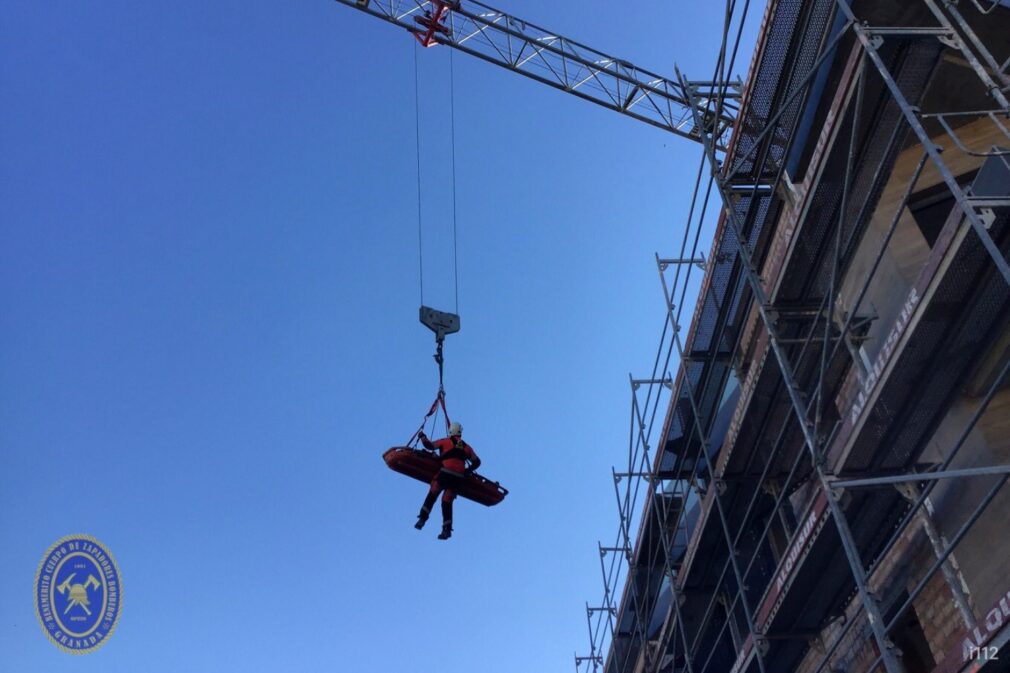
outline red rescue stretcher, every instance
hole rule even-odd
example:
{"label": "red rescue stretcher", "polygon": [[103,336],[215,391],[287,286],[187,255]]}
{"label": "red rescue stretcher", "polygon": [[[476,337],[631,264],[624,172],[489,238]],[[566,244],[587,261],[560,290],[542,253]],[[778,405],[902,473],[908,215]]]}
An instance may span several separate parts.
{"label": "red rescue stretcher", "polygon": [[[432,481],[441,468],[441,462],[433,452],[405,447],[392,447],[383,454],[383,459],[390,469],[428,484]],[[509,492],[497,482],[493,482],[476,473],[460,477],[455,490],[459,496],[487,506],[492,506],[501,502]]]}

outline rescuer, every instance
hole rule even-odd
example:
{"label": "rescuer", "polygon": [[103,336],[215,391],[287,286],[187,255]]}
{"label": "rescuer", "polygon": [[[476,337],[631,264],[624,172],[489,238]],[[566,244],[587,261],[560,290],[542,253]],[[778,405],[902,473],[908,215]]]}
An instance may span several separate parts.
{"label": "rescuer", "polygon": [[432,442],[427,438],[423,432],[419,432],[418,437],[426,449],[438,452],[441,468],[431,483],[429,491],[420,510],[415,526],[419,531],[425,525],[433,505],[440,492],[442,493],[442,530],[437,538],[441,540],[449,539],[452,531],[452,503],[456,496],[456,488],[460,482],[471,474],[481,463],[473,448],[461,439],[462,427],[459,422],[452,422],[449,428],[449,436]]}

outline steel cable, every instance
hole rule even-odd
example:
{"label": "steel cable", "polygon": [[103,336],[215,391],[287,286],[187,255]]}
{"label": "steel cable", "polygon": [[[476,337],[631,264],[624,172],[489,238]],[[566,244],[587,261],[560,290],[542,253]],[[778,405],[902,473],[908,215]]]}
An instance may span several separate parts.
{"label": "steel cable", "polygon": [[422,221],[421,182],[419,117],[419,84],[417,50],[417,42],[415,41],[413,49],[413,55],[415,94],[415,141],[417,196],[418,241],[419,259],[419,281],[421,305],[424,306],[423,289],[423,254]]}

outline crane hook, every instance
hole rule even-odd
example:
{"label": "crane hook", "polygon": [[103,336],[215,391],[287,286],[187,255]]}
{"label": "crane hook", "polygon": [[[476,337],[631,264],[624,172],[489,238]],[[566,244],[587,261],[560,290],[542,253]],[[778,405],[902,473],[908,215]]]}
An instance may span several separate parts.
{"label": "crane hook", "polygon": [[419,321],[433,331],[436,338],[436,351],[434,358],[439,368],[439,391],[443,392],[443,377],[444,367],[443,346],[445,336],[460,331],[460,319],[458,315],[451,313],[439,311],[422,305],[419,312]]}

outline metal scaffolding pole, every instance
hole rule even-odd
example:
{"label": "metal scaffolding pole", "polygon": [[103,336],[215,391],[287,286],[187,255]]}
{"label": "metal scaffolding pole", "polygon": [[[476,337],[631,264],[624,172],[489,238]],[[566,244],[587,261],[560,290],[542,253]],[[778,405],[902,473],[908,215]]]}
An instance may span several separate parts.
{"label": "metal scaffolding pole", "polygon": [[[727,521],[717,488],[713,500],[727,547],[729,558],[737,584],[736,589],[737,597],[741,602],[750,633],[756,633],[753,617],[753,612],[744,593],[746,588],[737,560],[737,554],[734,543],[734,539],[730,534]],[[703,462],[709,473],[710,482],[715,489],[716,477],[711,462],[708,458],[708,441],[709,436],[701,426],[701,415],[694,394],[693,388],[689,380],[685,379],[686,392],[691,405],[695,428],[698,435],[701,452],[705,457]],[[678,329],[673,329],[673,338],[682,362],[684,359],[684,350],[680,338]],[[760,672],[764,673],[765,669],[763,659],[760,655],[757,660]]]}
{"label": "metal scaffolding pole", "polygon": [[[882,247],[886,246],[888,240],[893,232],[897,219],[904,208],[910,193],[919,174],[920,174],[926,157],[929,154],[927,150],[927,153],[919,163],[915,174],[910,182],[897,213],[895,215],[895,221],[892,225]],[[993,468],[981,468],[977,470],[965,471],[949,471],[941,476],[952,477],[962,477],[977,474],[982,474],[1005,473],[1006,469],[1005,467],[999,467]],[[1006,479],[1002,479],[999,485],[991,491],[988,497],[980,505],[972,520],[973,522],[981,512],[984,507],[994,496],[999,487]],[[856,621],[852,621],[845,628],[842,635],[840,635],[836,641],[835,646],[826,655],[822,661],[822,666],[830,657],[838,643],[840,643],[845,633],[847,633],[851,626]],[[843,334],[847,332],[848,326],[855,314],[855,311],[848,316],[846,325],[843,329]],[[882,650],[880,660],[883,660],[887,666],[888,650]],[[836,487],[844,483],[850,486],[859,485],[858,483],[848,482],[839,482],[837,481],[833,483]],[[737,239],[741,242],[745,240],[738,226],[734,228],[738,231]],[[856,302],[861,301],[862,297],[865,293],[865,289],[869,286],[867,282],[864,286],[860,293],[860,299]],[[880,256],[879,254],[877,260],[875,263],[870,275],[872,276],[876,269],[877,264],[879,263]],[[894,625],[893,624],[896,619],[895,617],[891,624],[886,625],[885,632],[889,631],[889,627]],[[935,568],[939,566],[943,559],[940,559],[932,571],[935,572]],[[803,422],[805,415],[800,415],[799,417],[801,422]],[[978,416],[981,412],[981,408],[979,412],[973,420],[977,420]],[[838,520],[837,513],[833,512],[836,517],[836,521]],[[895,479],[888,479],[889,483]],[[922,475],[914,475],[920,477],[920,481]],[[912,480],[911,476],[906,480]],[[924,579],[921,585],[924,585],[925,581]],[[910,604],[911,599],[906,603]],[[898,480],[904,480],[899,477]],[[747,271],[751,270],[750,266]],[[988,399],[984,402],[988,403]],[[899,528],[904,528],[904,525]],[[991,389],[990,393],[994,391]],[[1002,374],[1000,378],[1002,380]],[[949,554],[949,549],[947,553]]]}
{"label": "metal scaffolding pole", "polygon": [[[666,540],[666,534],[670,527],[666,514],[665,508],[658,508],[658,515],[661,519],[660,528],[660,534],[663,541],[663,548],[664,574],[672,580],[675,578],[675,573],[669,561],[669,550],[671,546],[668,540]],[[632,379],[633,395],[633,414],[638,414],[638,419],[639,436],[636,445],[643,445],[647,448],[648,443],[645,430],[646,426],[644,420],[638,413],[637,395],[633,392],[637,390],[636,380]],[[647,472],[629,473],[623,476],[634,476],[649,479],[649,484],[648,491],[654,494],[656,483],[656,475],[651,469]],[[668,319],[665,325],[668,326],[672,324],[674,334],[679,329],[676,320],[672,319],[672,305],[667,296]],[[668,376],[661,379],[652,379],[647,383],[656,384],[662,384],[666,386],[671,380]],[[650,434],[653,421],[658,407],[654,404],[653,409],[653,418],[648,425]],[[677,523],[676,527],[678,527],[684,513],[682,509],[678,514]],[[638,606],[638,611],[636,611],[636,622],[640,622],[640,606]],[[668,351],[667,362],[669,362],[669,352],[672,351],[673,341]],[[649,507],[651,507],[655,500],[649,500]],[[615,472],[615,484],[618,480],[618,476]],[[648,460],[644,460],[644,462],[648,468]],[[676,489],[673,495],[676,496],[678,492]],[[643,646],[646,639],[642,638]],[[618,499],[620,503],[620,496],[618,491]],[[628,655],[632,653],[629,650]],[[658,404],[658,397],[656,401]]]}
{"label": "metal scaffolding pole", "polygon": [[[652,482],[653,474],[651,466],[645,460],[645,470],[635,471],[634,467],[629,467],[629,472],[621,474],[614,472],[615,485],[615,493],[618,499],[618,506],[622,515],[621,525],[622,531],[626,531],[626,523],[627,517],[623,516],[623,507],[621,503],[620,492],[616,489],[616,485],[621,477],[638,477],[650,479],[650,491],[655,490]],[[668,328],[678,329],[675,322],[670,320],[668,316],[664,323],[663,333],[661,337],[659,350],[654,364],[652,377],[650,384],[649,395],[651,395],[651,384],[660,383],[668,387],[672,380],[667,373],[662,379],[656,379],[657,372],[660,371],[659,363]],[[705,209],[703,206],[699,222],[699,226],[695,228],[696,234],[694,238],[693,247],[689,257],[683,257],[687,245],[689,228],[685,229],[685,236],[682,246],[682,259],[694,262],[702,262],[703,258],[697,253],[697,248],[700,238],[701,227],[700,222],[704,219]],[[686,293],[687,285],[690,280],[691,272],[698,264],[684,264],[676,263],[678,280],[682,266],[687,266],[688,270],[685,279],[682,294]],[[670,347],[666,349],[667,355],[661,371],[667,371],[673,348],[671,343]],[[673,577],[673,572],[667,558],[665,572],[669,577]],[[701,170],[704,164],[704,159],[699,165],[699,169],[696,186],[700,186]],[[691,217],[693,217],[697,194],[696,193],[691,206]],[[653,406],[653,421],[657,410],[659,399],[657,395],[655,406]],[[663,511],[664,520],[663,529],[667,530],[668,525]],[[682,511],[678,515],[678,523],[683,515]],[[637,388],[633,379],[633,393]],[[629,456],[629,464],[633,464],[634,460]],[[625,541],[630,545],[629,539],[626,533]],[[637,404],[637,399],[633,399],[633,403]],[[651,435],[651,421],[649,431]],[[668,549],[664,554],[669,554]],[[629,444],[629,450],[633,447]],[[712,185],[710,180],[709,189]],[[668,312],[670,307],[668,302]]]}
{"label": "metal scaffolding pole", "polygon": [[[670,298],[670,293],[668,290],[666,293],[668,298],[667,300],[668,306],[668,310],[672,312],[673,307],[673,303]],[[680,327],[676,325],[674,329],[675,335],[679,331]],[[664,266],[660,260],[657,261],[661,264],[661,274]],[[833,47],[836,41],[831,44],[830,49],[833,49]],[[740,535],[738,532],[736,539],[737,541]],[[806,87],[806,82],[804,82],[803,86]],[[694,202],[692,202],[692,209],[694,205]],[[734,603],[735,605],[735,598]],[[697,418],[697,413],[696,416]],[[711,608],[711,603],[710,606]]]}
{"label": "metal scaffolding pole", "polygon": [[[889,143],[893,143],[906,128],[911,128],[923,144],[924,152],[906,187],[865,281],[858,290],[855,303],[845,316],[839,332],[833,322],[840,272],[841,251],[848,248],[859,233],[857,228],[843,241],[842,218],[846,218],[849,186],[852,179],[853,157],[865,83],[865,67],[861,64],[857,81],[858,91],[855,105],[850,119],[850,133],[841,206],[838,210],[839,222],[835,224],[833,251],[830,264],[830,281],[812,329],[801,339],[786,337],[779,333],[777,308],[768,301],[745,234],[748,218],[733,209],[734,198],[748,194],[729,187],[729,177],[735,177],[743,165],[739,160],[732,164],[734,171],[720,164],[715,155],[715,143],[711,137],[703,137],[710,173],[707,190],[715,186],[723,203],[728,233],[734,235],[739,246],[737,253],[744,282],[750,290],[754,309],[769,339],[769,350],[777,365],[792,417],[798,425],[807,452],[798,452],[785,481],[771,496],[775,503],[773,512],[780,512],[790,486],[804,455],[808,454],[820,489],[827,493],[829,512],[839,535],[852,578],[856,585],[858,602],[853,604],[855,614],[834,637],[834,641],[821,658],[817,671],[822,671],[859,618],[862,611],[866,613],[873,638],[880,649],[880,655],[875,665],[882,662],[889,672],[902,670],[902,665],[892,649],[888,634],[902,612],[907,609],[937,569],[946,569],[945,562],[956,545],[1010,476],[1010,466],[990,466],[979,468],[948,469],[950,462],[981,415],[995,391],[995,386],[989,390],[966,429],[939,470],[920,473],[849,475],[845,477],[828,473],[823,463],[824,451],[831,438],[828,429],[823,427],[825,405],[829,398],[827,372],[841,346],[848,346],[851,330],[861,320],[858,311],[874,278],[899,221],[927,161],[935,164],[945,183],[1004,280],[1010,284],[1006,261],[984,227],[985,223],[975,210],[984,206],[977,198],[970,197],[954,184],[952,175],[940,158],[938,148],[926,138],[915,109],[909,106],[875,50],[883,39],[893,36],[911,36],[917,39],[947,39],[956,33],[950,21],[942,19],[940,28],[871,27],[859,25],[846,0],[837,0],[840,10],[848,13],[843,35],[852,28],[864,50],[864,59],[868,58],[881,76],[893,100],[900,108],[907,127],[895,125]],[[649,480],[644,517],[652,517],[659,522],[658,535],[662,548],[658,556],[654,538],[637,552],[639,566],[630,571],[628,581],[632,583],[627,595],[634,605],[634,623],[632,627],[638,638],[640,649],[636,652],[640,663],[649,671],[662,664],[665,650],[671,648],[675,651],[678,643],[682,646],[684,660],[690,673],[704,673],[711,660],[711,651],[701,670],[697,671],[695,657],[703,635],[709,627],[712,611],[721,594],[729,620],[739,603],[747,622],[750,637],[757,643],[767,636],[796,637],[796,634],[763,634],[757,632],[747,597],[744,592],[748,577],[769,534],[774,516],[769,518],[758,538],[757,546],[743,566],[737,559],[737,546],[750,525],[754,506],[763,495],[757,488],[750,498],[741,523],[731,531],[719,489],[722,483],[709,459],[711,433],[704,428],[700,396],[713,394],[709,387],[723,385],[722,380],[713,380],[704,375],[696,381],[685,375],[678,379],[691,410],[691,430],[685,438],[685,447],[694,447],[696,469],[707,471],[709,488],[715,488],[712,506],[727,549],[727,557],[693,645],[689,642],[680,608],[681,594],[677,587],[677,571],[671,558],[672,546],[667,539],[671,530],[668,516],[672,513],[666,497],[677,498],[682,484],[674,484],[672,493],[665,489],[657,499],[657,476],[653,470],[659,469],[658,454],[655,469],[649,466],[649,437],[652,425],[645,422],[634,387],[637,382],[643,385],[657,385],[672,388],[672,382],[663,375],[657,379],[654,372],[652,379],[633,380],[632,413],[632,435],[637,430],[638,438],[629,440],[629,469],[623,475],[629,479],[623,504],[615,471],[615,486],[622,522],[622,533],[627,549],[631,544],[628,526],[632,509],[637,502],[637,489],[632,497],[630,481],[632,477]],[[880,562],[892,548],[922,505],[930,489],[940,480],[983,477],[987,475],[1003,475],[952,542],[943,549],[937,549],[938,560],[889,623],[884,624],[876,598],[869,590],[869,580],[880,567]],[[867,572],[843,511],[837,499],[843,489],[880,487],[914,482],[925,483],[924,489]],[[670,349],[676,346],[682,369],[692,362],[705,362],[707,369],[716,356],[715,349],[701,360],[694,360],[686,350],[680,336],[681,328],[679,317],[683,309],[689,280],[680,285],[680,272],[686,267],[689,275],[694,268],[708,269],[704,259],[694,253],[686,254],[682,251],[679,257],[656,258],[664,288],[664,298],[667,308],[667,318],[660,347],[661,353],[667,325],[671,327]],[[659,642],[661,646],[653,656],[645,630],[655,605],[656,594],[645,585],[645,595],[639,596],[639,589],[635,582],[635,573],[653,574],[661,568],[664,576],[671,580],[672,604],[664,621]],[[812,380],[801,385],[800,371],[807,348],[813,338],[820,342],[820,363]],[[774,180],[755,180],[746,186],[750,191],[752,209],[758,197],[773,193],[781,178],[783,167],[778,166]],[[765,461],[759,477],[754,478],[755,484],[765,484],[771,467],[788,434],[789,424],[782,424],[771,454]],[[692,84],[678,72],[679,82],[695,112],[704,104],[695,93]],[[797,100],[803,98],[798,94],[808,85],[806,80],[800,89],[790,93],[771,119],[776,120]],[[806,76],[808,81],[841,40],[837,34],[821,52],[811,73]],[[761,142],[753,142],[746,155],[759,153],[758,165],[764,167],[769,158],[767,152],[760,149]],[[667,287],[664,272],[668,266],[676,266],[677,276],[672,288]],[[677,523],[672,530],[679,531],[678,525],[685,515],[686,507],[682,505],[673,515]],[[861,220],[872,203],[866,200],[859,206],[856,221]],[[701,176],[699,172],[691,205],[693,215],[701,183]],[[799,355],[786,352],[786,344],[800,344],[804,345]],[[727,628],[732,629],[728,621],[722,624],[715,641],[720,643]],[[883,166],[879,164],[871,182],[876,185],[882,177]],[[759,138],[767,137],[775,123],[768,120]],[[726,324],[717,327],[714,343],[720,343]],[[764,670],[764,659],[759,646],[756,656],[758,667]],[[689,459],[686,451],[676,457],[677,466]],[[743,634],[736,634],[733,640],[738,647],[743,638]],[[743,475],[748,481],[752,479],[749,464]],[[628,647],[625,656],[630,657],[636,653],[634,647]],[[736,340],[732,348],[735,355],[742,342]],[[627,671],[627,658],[616,671]],[[707,204],[708,190],[702,206],[702,220]],[[701,228],[700,221],[695,233],[695,248]],[[685,246],[692,228],[687,227],[684,238]],[[1005,203],[1001,200],[988,206],[1005,207]],[[817,321],[824,320],[823,331],[818,330]],[[954,45],[964,51],[969,48],[962,43]],[[679,287],[681,294],[679,302],[674,302]],[[934,0],[923,0],[930,6],[935,8]],[[757,175],[767,175],[762,169],[753,171]],[[734,156],[731,150],[726,157],[734,162]],[[727,583],[731,577],[736,581],[735,587]],[[637,446],[645,447],[641,455],[637,453]],[[1006,377],[1005,367],[997,382]],[[974,45],[984,54],[988,53],[979,45]],[[652,521],[643,518],[643,527]],[[698,460],[702,460],[706,466],[701,469]],[[849,352],[855,359],[855,352],[849,347]],[[728,590],[733,597],[723,595]],[[974,34],[968,32],[969,42]],[[644,408],[650,408],[648,399]],[[605,587],[605,593],[610,594],[609,588]],[[692,446],[696,437],[697,447]],[[806,393],[812,388],[813,394]]]}
{"label": "metal scaffolding pole", "polygon": [[[869,618],[887,673],[903,673],[904,669],[893,650],[892,643],[887,639],[879,607],[869,590],[852,534],[840,506],[829,490],[821,464],[820,443],[813,433],[815,429],[805,416],[802,393],[797,384],[770,314],[770,305],[749,250],[746,236],[743,228],[737,220],[732,197],[725,182],[717,178],[716,185],[723,200],[726,219],[737,239],[738,251],[745,277],[753,295],[760,317],[769,336],[769,343],[787,388],[794,413],[799,421],[803,435],[821,485],[829,494],[828,505],[862,601]],[[711,140],[703,135],[705,149],[713,174],[721,170]],[[678,71],[678,75],[683,85],[687,81]],[[688,98],[694,94],[687,88]],[[752,633],[754,624],[748,623]]]}
{"label": "metal scaffolding pole", "polygon": [[[873,63],[895,102],[932,161],[953,196],[1005,281],[1010,285],[1010,266],[992,239],[971,200],[965,193],[944,161],[937,146],[932,142],[916,113],[916,109],[910,105],[878,54],[878,47],[882,43],[879,33],[860,25],[854,25],[853,28],[867,55]],[[836,0],[838,5],[852,21],[857,21],[847,0]],[[1010,113],[1010,109],[1004,106],[1004,110]]]}
{"label": "metal scaffolding pole", "polygon": [[[953,596],[956,605],[967,628],[971,629],[976,627],[977,623],[973,613],[967,596],[962,588],[961,580],[948,558],[943,563],[941,568]],[[939,557],[943,552],[945,541],[933,522],[928,506],[926,510],[920,511],[919,518],[923,529],[927,536],[935,554]],[[920,495],[916,485],[907,483],[895,486],[899,493],[908,500],[913,501]]]}
{"label": "metal scaffolding pole", "polygon": [[[793,469],[791,470],[789,480],[795,472],[796,465],[798,466],[800,454],[797,458],[797,461],[794,462]],[[764,539],[766,536],[768,531],[768,527],[766,526],[765,530],[762,534],[761,538]],[[777,499],[776,504],[776,509],[780,508],[781,499]],[[809,343],[809,338],[814,335],[812,331],[808,336],[807,343]],[[752,555],[751,564],[756,557],[756,552],[755,555]],[[709,610],[710,611],[713,605],[710,601]],[[739,539],[739,535],[742,534],[742,529],[738,534],[737,539]],[[745,518],[745,520],[749,520],[749,513]],[[725,573],[725,567],[729,566],[728,562],[724,568]],[[752,498],[751,507],[754,501]],[[745,580],[747,573],[745,572]],[[828,326],[826,324],[826,329]],[[751,508],[749,506],[748,510]],[[749,571],[750,564],[748,568]],[[735,598],[734,603],[735,605]],[[784,433],[784,427],[783,430]],[[669,303],[668,306],[669,308]],[[823,311],[823,306],[822,309]],[[767,470],[767,465],[766,468]],[[725,629],[725,624],[724,627]]]}
{"label": "metal scaffolding pole", "polygon": [[844,488],[873,487],[889,486],[908,483],[915,484],[920,482],[947,479],[997,475],[1010,473],[1010,465],[990,465],[981,467],[936,471],[931,471],[867,478],[845,479],[828,479],[834,489]]}
{"label": "metal scaffolding pole", "polygon": [[[679,343],[679,333],[681,330],[677,317],[675,317],[673,311],[675,307],[672,301],[672,295],[666,283],[664,272],[665,266],[657,256],[657,263],[659,270],[660,277],[664,292],[665,300],[670,321],[675,325],[673,330],[674,338],[671,345],[675,345]],[[700,433],[698,445],[694,459],[697,465],[699,461],[704,460],[708,464],[705,448],[709,442],[709,437],[703,433]],[[725,575],[731,565],[728,559],[723,568],[718,581],[717,579],[717,586],[722,586]],[[715,607],[714,596],[708,606],[702,621],[707,623],[711,615],[711,610]],[[687,646],[685,640],[685,645],[688,657],[693,657],[694,647]],[[682,346],[677,348],[681,355],[681,362],[686,360],[682,355]],[[733,541],[734,546],[739,540],[739,532],[737,536]],[[685,377],[684,381],[685,385],[690,386],[690,382]],[[697,405],[693,404],[695,411],[695,418],[698,418],[696,411]],[[689,387],[689,395],[693,395],[692,394]],[[736,599],[734,598],[734,606]],[[717,639],[722,636],[717,636]]]}

